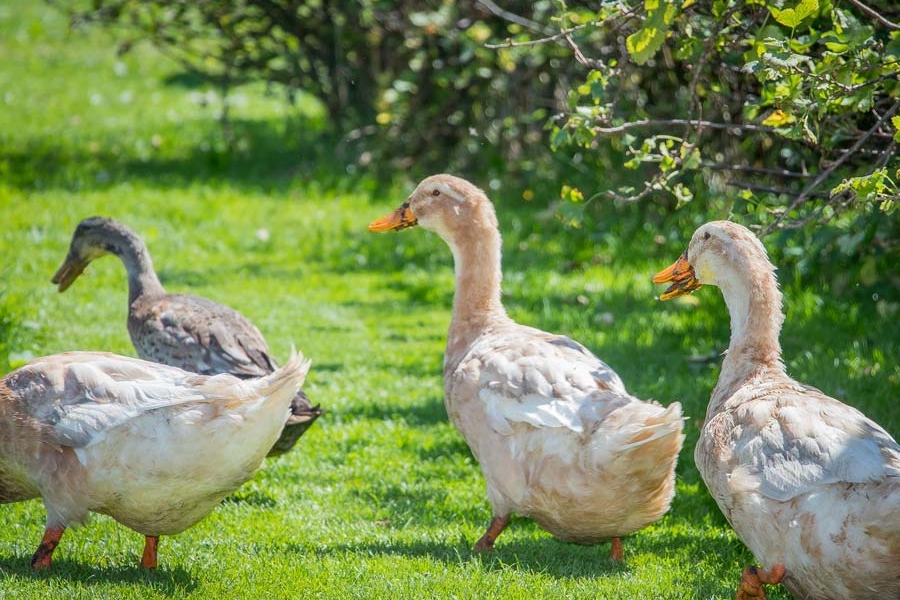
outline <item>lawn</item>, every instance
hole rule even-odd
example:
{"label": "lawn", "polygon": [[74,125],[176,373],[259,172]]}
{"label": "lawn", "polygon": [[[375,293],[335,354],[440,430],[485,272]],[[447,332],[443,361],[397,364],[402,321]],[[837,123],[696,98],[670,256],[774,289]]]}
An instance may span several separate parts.
{"label": "lawn", "polygon": [[[686,300],[660,304],[649,276],[675,259],[687,242],[686,234],[649,223],[635,227],[634,206],[609,211],[614,220],[586,249],[548,216],[546,196],[522,201],[523,186],[553,187],[515,178],[498,182],[494,194],[504,237],[505,301],[514,319],[573,336],[610,363],[637,396],[682,402],[689,417],[673,509],[661,521],[624,540],[626,561],[617,565],[607,560],[608,546],[586,547],[558,542],[526,519],[515,519],[488,557],[471,551],[491,516],[479,468],[442,408],[441,364],[453,290],[451,254],[436,236],[420,230],[378,235],[366,232],[368,222],[398,205],[415,183],[400,175],[389,184],[361,173],[329,131],[320,107],[306,97],[289,107],[256,85],[239,89],[232,99],[232,145],[216,119],[222,98],[147,46],[118,57],[108,31],[69,31],[64,18],[42,2],[11,0],[0,5],[0,220],[0,360],[19,365],[30,357],[77,349],[134,354],[125,327],[127,289],[123,265],[111,257],[97,261],[62,295],[49,282],[65,254],[74,226],[83,218],[100,213],[124,221],[146,240],[163,283],[169,290],[202,295],[235,307],[257,324],[280,359],[295,345],[314,361],[305,390],[328,411],[289,454],[271,461],[195,528],[160,541],[160,569],[148,573],[137,567],[144,538],[102,515],[64,537],[49,572],[34,574],[27,564],[44,528],[44,510],[39,501],[0,506],[0,598],[281,598],[733,598],[741,567],[752,560],[711,501],[692,462],[693,446],[728,338],[728,319],[718,291],[705,288]],[[900,386],[900,329],[896,294],[835,296],[828,288],[803,281],[789,267],[780,271],[786,294],[785,360],[792,375],[852,403],[900,436],[900,414],[894,407]],[[770,598],[789,597],[778,588]]]}

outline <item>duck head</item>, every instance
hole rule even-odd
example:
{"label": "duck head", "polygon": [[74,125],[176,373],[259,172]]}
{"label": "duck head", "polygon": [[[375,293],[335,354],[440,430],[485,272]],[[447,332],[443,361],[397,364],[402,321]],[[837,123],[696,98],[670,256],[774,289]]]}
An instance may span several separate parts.
{"label": "duck head", "polygon": [[52,279],[52,283],[58,285],[58,292],[64,292],[80,276],[91,261],[107,254],[117,253],[118,243],[122,241],[125,234],[121,231],[124,227],[114,220],[103,217],[96,216],[85,219],[79,223],[73,235],[67,255],[63,263],[58,269]]}
{"label": "duck head", "polygon": [[464,236],[466,231],[479,230],[484,227],[497,228],[497,222],[493,207],[484,192],[466,180],[448,174],[439,174],[424,179],[401,206],[394,211],[372,222],[368,227],[369,231],[379,232],[403,229],[419,225],[425,229],[433,231],[449,242],[460,239]]}
{"label": "duck head", "polygon": [[769,265],[767,254],[761,243],[753,233],[741,225],[728,221],[713,221],[703,225],[695,231],[686,251],[671,265],[653,276],[653,282],[659,284],[668,283],[672,284],[660,296],[660,300],[666,300],[690,293],[704,285],[715,285],[721,288],[728,287],[731,280],[757,268],[757,265]]}

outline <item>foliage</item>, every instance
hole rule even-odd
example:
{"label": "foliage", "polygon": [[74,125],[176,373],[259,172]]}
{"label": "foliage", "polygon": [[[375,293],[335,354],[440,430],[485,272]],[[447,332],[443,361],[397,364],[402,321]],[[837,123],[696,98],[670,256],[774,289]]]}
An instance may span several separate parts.
{"label": "foliage", "polygon": [[897,152],[900,99],[900,12],[887,0],[870,7],[857,0],[838,5],[829,0],[615,0],[595,3],[507,1],[502,8],[490,0],[399,2],[349,0],[327,3],[298,0],[95,0],[86,5],[61,4],[76,25],[95,22],[117,27],[122,52],[146,39],[205,81],[215,82],[224,94],[241,82],[261,80],[295,98],[303,92],[319,98],[337,135],[335,154],[342,160],[385,173],[408,169],[416,174],[464,169],[492,177],[531,172],[564,184],[558,215],[575,227],[601,217],[594,198],[605,197],[627,202],[651,198],[659,215],[689,205],[692,224],[716,216],[738,216],[763,234],[799,228],[801,235],[778,235],[777,244],[816,250],[821,260],[803,263],[817,274],[829,263],[869,265],[854,282],[891,282],[886,274],[900,255],[900,223],[896,215],[900,166]]}
{"label": "foliage", "polygon": [[[701,197],[706,207],[693,206],[693,214],[742,214],[765,235],[776,230],[803,228],[802,244],[849,258],[876,260],[883,279],[900,255],[900,224],[894,211],[900,194],[900,158],[897,153],[900,100],[900,14],[895,3],[883,2],[871,8],[858,0],[839,4],[826,0],[646,0],[642,3],[611,1],[592,8],[561,3],[553,20],[557,33],[548,37],[543,31],[526,31],[499,47],[565,42],[586,70],[583,82],[572,87],[567,106],[551,124],[551,142],[556,149],[573,153],[601,173],[608,172],[609,154],[595,152],[608,143],[623,152],[622,166],[635,172],[631,182],[596,193],[628,202],[652,196],[672,207],[682,207]],[[566,208],[566,219],[578,225],[589,214],[587,201]]]}
{"label": "foliage", "polygon": [[[495,52],[484,47],[485,40],[516,34],[522,27],[485,12],[479,2],[344,0],[329,3],[287,0],[97,0],[78,10],[59,2],[75,24],[98,23],[118,27],[122,52],[147,39],[190,71],[218,84],[224,92],[239,82],[260,81],[282,88],[291,98],[299,92],[315,95],[327,109],[329,119],[344,137],[341,146],[351,146],[360,163],[384,170],[415,166],[420,169],[482,166],[485,157],[506,162],[542,154],[542,129],[561,87],[560,66],[553,58],[566,55],[565,49],[549,46],[535,50],[511,49]],[[548,19],[551,3],[520,0],[507,4],[535,19]]]}

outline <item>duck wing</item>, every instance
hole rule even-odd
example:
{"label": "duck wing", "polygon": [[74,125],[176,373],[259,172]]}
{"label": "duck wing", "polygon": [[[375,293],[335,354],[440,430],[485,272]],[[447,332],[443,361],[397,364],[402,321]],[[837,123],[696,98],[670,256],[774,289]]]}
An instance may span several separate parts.
{"label": "duck wing", "polygon": [[176,368],[113,354],[96,352],[70,352],[36,359],[8,376],[7,385],[20,399],[27,418],[40,425],[41,437],[45,442],[68,447],[86,447],[102,439],[104,432],[147,412],[193,403],[221,399],[221,393],[208,381],[213,378],[199,376]]}
{"label": "duck wing", "polygon": [[178,367],[201,374],[229,373],[239,377],[258,377],[272,372],[277,366],[260,331],[240,313],[228,307],[201,297],[173,294],[160,298],[140,299],[133,304],[129,317],[129,332],[140,358]]}
{"label": "duck wing", "polygon": [[484,403],[489,425],[496,432],[506,436],[513,433],[512,423],[526,423],[536,427],[565,428],[581,434],[590,421],[600,420],[618,406],[636,400],[627,393],[621,380],[612,368],[589,352],[584,346],[568,337],[550,334],[533,328],[518,326],[513,335],[490,335],[476,343],[471,354],[480,357],[479,399]]}
{"label": "duck wing", "polygon": [[707,446],[702,451],[707,457],[715,454],[710,445],[716,441],[731,438],[732,451],[725,457],[732,487],[757,490],[765,496],[780,501],[787,501],[823,485],[838,483],[857,484],[882,480],[889,477],[900,478],[900,446],[884,429],[859,411],[808,386],[775,382],[753,388],[735,410],[717,414],[708,424],[709,432],[702,435],[701,444]]}

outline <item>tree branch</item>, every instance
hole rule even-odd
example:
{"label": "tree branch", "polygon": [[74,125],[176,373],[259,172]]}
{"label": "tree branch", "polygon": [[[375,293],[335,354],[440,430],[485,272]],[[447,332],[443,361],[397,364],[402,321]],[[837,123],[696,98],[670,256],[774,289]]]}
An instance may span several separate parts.
{"label": "tree branch", "polygon": [[751,173],[781,177],[799,178],[804,179],[814,177],[809,173],[791,171],[784,169],[757,167],[737,164],[731,165],[716,163],[702,162],[701,166],[712,170]]}
{"label": "tree branch", "polygon": [[[718,19],[713,30],[704,44],[702,53],[698,61],[693,67],[693,75],[689,89],[689,95],[695,111],[698,134],[702,133],[703,111],[703,104],[697,93],[697,87],[703,74],[703,68],[707,63],[717,43],[718,36],[732,16],[742,4],[735,3]],[[687,126],[688,132],[691,126]]]}
{"label": "tree branch", "polygon": [[900,25],[894,23],[886,19],[879,13],[858,0],[847,0],[852,4],[858,8],[868,16],[874,19],[886,27],[893,30],[900,30]]}
{"label": "tree branch", "polygon": [[[725,183],[729,186],[756,192],[761,192],[779,195],[793,196],[797,195],[797,191],[788,189],[762,185],[734,179],[728,179]],[[824,193],[811,193],[809,196],[824,199],[829,197]]]}
{"label": "tree branch", "polygon": [[533,31],[538,31],[545,35],[552,35],[551,30],[543,27],[538,23],[525,18],[521,16],[503,9],[491,0],[477,0],[477,3],[481,5],[487,10],[494,15],[512,23],[522,26]]}
{"label": "tree branch", "polygon": [[575,58],[578,63],[587,68],[595,70],[602,70],[603,64],[602,62],[587,58],[581,51],[580,47],[575,43],[570,34],[566,33],[563,37],[566,42],[572,51]]}
{"label": "tree branch", "polygon": [[775,131],[772,127],[747,124],[736,124],[686,119],[644,119],[637,121],[630,121],[616,126],[608,127],[594,126],[591,131],[603,135],[610,135],[622,133],[632,129],[655,127],[665,127],[686,125],[713,129],[728,130],[734,130],[738,133],[749,132],[757,132],[770,133]]}
{"label": "tree branch", "polygon": [[857,140],[849,150],[819,173],[816,177],[797,197],[786,210],[779,215],[776,219],[763,230],[761,237],[766,236],[778,227],[790,213],[797,209],[806,199],[812,196],[813,190],[829,177],[839,167],[858,151],[869,138],[900,108],[900,99],[891,106],[865,134]]}
{"label": "tree branch", "polygon": [[604,21],[587,23],[563,30],[553,35],[533,40],[521,41],[514,41],[508,38],[504,43],[494,44],[484,43],[485,48],[494,50],[498,49],[528,46],[533,46],[558,41],[563,39],[568,35],[589,27],[596,27],[602,24]]}

